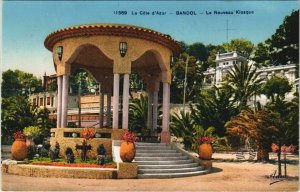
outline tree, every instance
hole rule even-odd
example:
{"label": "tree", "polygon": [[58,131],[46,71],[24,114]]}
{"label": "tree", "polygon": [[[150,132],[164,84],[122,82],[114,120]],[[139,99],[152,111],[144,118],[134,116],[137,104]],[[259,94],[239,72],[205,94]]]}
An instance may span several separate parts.
{"label": "tree", "polygon": [[289,83],[288,79],[284,78],[286,77],[272,76],[271,79],[267,80],[262,89],[262,93],[266,95],[269,99],[270,97],[273,104],[275,101],[276,100],[284,100],[285,98],[285,94],[291,91],[292,87]]}
{"label": "tree", "polygon": [[43,137],[44,136],[49,136],[50,134],[50,129],[56,127],[56,120],[53,120],[49,119],[49,116],[50,112],[47,108],[43,108],[38,111],[35,125],[36,125],[41,128]]}
{"label": "tree", "polygon": [[[259,43],[256,49],[254,58],[252,59],[260,65],[278,65],[295,64],[299,64],[299,10],[291,12],[291,15],[285,17],[282,24],[277,28],[275,33],[263,43]],[[297,71],[299,66],[297,65]]]}
{"label": "tree", "polygon": [[279,131],[277,127],[278,123],[278,118],[275,114],[265,110],[260,110],[256,112],[251,110],[246,110],[241,113],[228,122],[226,124],[228,134],[235,136],[238,136],[244,140],[248,138],[253,139],[258,148],[257,151],[257,161],[265,161],[269,160],[269,152],[271,148],[271,145],[274,140],[274,136],[279,134]]}
{"label": "tree", "polygon": [[248,65],[247,63],[242,63],[239,65],[234,65],[233,68],[228,71],[228,74],[226,78],[227,80],[226,85],[225,83],[224,88],[228,87],[233,90],[234,96],[234,100],[238,103],[239,109],[243,109],[243,108],[247,107],[247,101],[253,96],[261,90],[262,84],[264,79],[259,77],[260,73],[261,72],[257,72],[257,68],[256,67],[252,65]]}
{"label": "tree", "polygon": [[23,72],[23,71],[18,70],[12,71],[14,70],[8,70],[2,73],[2,82],[1,87],[2,97],[6,98],[15,96],[20,95],[27,95],[30,93],[35,93],[39,92],[43,90],[42,86],[42,82],[41,79],[37,79],[33,74]]}
{"label": "tree", "polygon": [[254,64],[258,67],[267,66],[272,65],[273,60],[272,62],[270,55],[270,54],[268,50],[270,49],[268,44],[264,43],[260,43],[256,46],[255,50],[254,55],[252,59],[252,60],[256,62],[256,64]]}
{"label": "tree", "polygon": [[269,50],[270,56],[272,59],[274,63],[272,64],[277,65],[285,65],[291,63],[299,63],[299,10],[298,10],[291,12],[291,15],[285,17],[283,22],[278,28],[274,34],[265,42],[269,45],[270,49]]}
{"label": "tree", "polygon": [[198,99],[196,104],[194,106],[190,105],[192,119],[195,121],[195,124],[200,125],[205,129],[209,127],[215,127],[216,133],[220,136],[224,136],[225,132],[226,132],[225,127],[225,123],[230,120],[233,116],[237,115],[239,111],[235,106],[235,102],[231,99],[232,95],[231,90],[222,89],[218,88],[215,88],[209,91],[201,93]]}
{"label": "tree", "polygon": [[[276,126],[277,126],[278,130],[278,134],[276,135],[275,142],[278,146],[279,149],[281,149],[282,145],[294,144],[294,145],[299,143],[299,136],[298,138],[299,132],[299,99],[298,95],[291,101],[284,101],[284,97],[277,97],[267,104],[266,107],[269,110],[273,113],[277,115],[278,119]],[[281,150],[277,150],[278,162],[278,175],[281,175]]]}
{"label": "tree", "polygon": [[202,61],[207,61],[208,56],[208,52],[206,47],[203,43],[197,42],[195,43],[194,43],[188,46],[187,51],[188,54],[195,57],[197,60]]}
{"label": "tree", "polygon": [[[147,131],[148,129],[147,130],[148,106],[148,96],[143,96],[141,93],[140,98],[131,99],[130,103],[129,104],[129,130],[139,133],[143,133]],[[161,118],[160,118],[162,114],[161,107],[162,106],[158,105],[157,112],[157,123],[160,124],[161,124]]]}
{"label": "tree", "polygon": [[[180,55],[180,57],[171,65],[173,77],[172,78],[171,89],[172,91],[171,95],[171,99],[170,97],[172,103],[182,103],[183,99],[184,87],[185,72],[187,56],[189,56],[185,53],[184,53]],[[192,56],[190,56],[188,61],[187,72],[187,79],[186,96],[186,100],[189,101],[193,102],[196,98],[198,94],[200,91],[203,79],[203,75],[202,72],[201,67],[197,62],[196,58]]]}
{"label": "tree", "polygon": [[30,103],[26,97],[22,96],[15,96],[17,97],[2,98],[2,102],[1,107],[2,108],[1,113],[2,118],[1,129],[3,131],[2,136],[6,136],[13,135],[14,132],[18,130],[22,130],[26,127],[28,126],[35,125],[36,122],[37,108]]}
{"label": "tree", "polygon": [[204,136],[212,136],[215,130],[214,127],[210,127],[206,129],[205,129],[201,126],[197,124],[195,124],[195,122],[192,117],[190,112],[185,112],[182,110],[178,113],[180,114],[174,113],[176,114],[172,115],[170,126],[171,133],[178,137],[182,138],[185,149],[189,150],[193,150],[196,151],[198,147],[196,143],[198,138]]}
{"label": "tree", "polygon": [[70,80],[69,80],[72,93],[78,93],[79,87],[80,85],[81,93],[84,94],[90,93],[91,89],[96,87],[97,84],[95,80],[90,76],[88,72],[87,72],[83,69],[79,69],[75,71],[75,73],[70,76]]}
{"label": "tree", "polygon": [[228,43],[224,43],[222,46],[225,48],[226,52],[236,51],[240,53],[241,53],[248,58],[249,58],[254,49],[254,44],[250,41],[244,38],[240,38],[238,39],[234,39],[232,40]]}

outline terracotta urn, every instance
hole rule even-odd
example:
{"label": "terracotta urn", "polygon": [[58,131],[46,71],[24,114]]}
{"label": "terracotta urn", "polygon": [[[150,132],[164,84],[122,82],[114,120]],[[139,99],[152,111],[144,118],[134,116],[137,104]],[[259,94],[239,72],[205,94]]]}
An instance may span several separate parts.
{"label": "terracotta urn", "polygon": [[123,162],[132,162],[135,157],[136,152],[135,143],[133,142],[128,141],[124,141],[121,143],[120,152],[120,158],[121,158]]}
{"label": "terracotta urn", "polygon": [[199,156],[199,158],[206,160],[210,160],[212,158],[213,150],[212,145],[208,143],[204,143],[200,145],[199,148],[199,152],[198,150]]}
{"label": "terracotta urn", "polygon": [[20,161],[24,160],[27,156],[27,148],[25,139],[17,139],[13,142],[11,150],[12,156],[13,159],[15,160]]}

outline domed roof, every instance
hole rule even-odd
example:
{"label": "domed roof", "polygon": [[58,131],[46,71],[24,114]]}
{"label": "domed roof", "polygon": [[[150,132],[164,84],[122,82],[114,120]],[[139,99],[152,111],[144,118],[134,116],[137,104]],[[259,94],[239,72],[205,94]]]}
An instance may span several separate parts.
{"label": "domed roof", "polygon": [[68,28],[60,29],[52,33],[47,36],[44,42],[45,47],[52,52],[54,46],[58,41],[69,38],[87,36],[102,36],[100,35],[131,37],[148,40],[162,45],[168,48],[172,51],[174,55],[178,55],[181,51],[180,44],[176,40],[172,39],[170,35],[165,34],[149,29],[137,26],[120,24],[84,24],[86,25],[81,25],[69,27]]}

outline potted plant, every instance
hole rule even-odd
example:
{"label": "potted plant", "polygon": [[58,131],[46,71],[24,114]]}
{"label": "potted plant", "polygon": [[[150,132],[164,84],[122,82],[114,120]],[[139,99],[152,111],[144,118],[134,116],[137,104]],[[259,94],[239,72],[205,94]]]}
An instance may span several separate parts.
{"label": "potted plant", "polygon": [[213,149],[212,146],[213,141],[214,143],[214,138],[209,136],[204,136],[199,138],[196,140],[200,143],[198,152],[199,156],[199,158],[206,160],[208,160],[212,158]]}
{"label": "potted plant", "polygon": [[27,147],[34,146],[35,146],[35,144],[34,140],[38,138],[38,136],[42,134],[42,132],[41,128],[40,128],[36,126],[29,126],[24,128],[23,132],[26,137],[26,143]]}
{"label": "potted plant", "polygon": [[134,134],[134,133],[127,131],[126,131],[122,134],[121,139],[124,141],[121,143],[120,152],[120,158],[121,158],[123,162],[132,162],[132,161],[134,158],[136,153],[135,142],[137,139],[137,138]]}
{"label": "potted plant", "polygon": [[91,128],[84,128],[82,134],[81,132],[81,137],[84,138],[83,143],[82,141],[81,157],[82,161],[86,161],[86,158],[88,149],[87,140],[93,139],[96,132],[96,130]]}
{"label": "potted plant", "polygon": [[13,159],[19,161],[20,161],[24,160],[27,156],[27,148],[25,140],[25,136],[21,130],[18,131],[14,133],[14,137],[15,141],[13,142],[11,150],[12,156]]}

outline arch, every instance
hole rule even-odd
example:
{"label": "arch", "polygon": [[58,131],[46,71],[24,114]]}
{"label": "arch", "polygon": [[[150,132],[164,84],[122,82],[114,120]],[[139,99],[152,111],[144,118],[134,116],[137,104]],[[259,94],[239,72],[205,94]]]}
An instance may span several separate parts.
{"label": "arch", "polygon": [[67,60],[66,63],[71,65],[75,63],[82,65],[85,65],[94,67],[103,67],[102,63],[100,62],[102,62],[107,65],[109,64],[111,65],[110,67],[108,66],[105,68],[112,68],[113,62],[113,60],[108,57],[98,46],[90,43],[85,43],[87,44],[83,44],[79,45]]}
{"label": "arch", "polygon": [[132,68],[134,68],[139,62],[143,61],[147,63],[143,65],[147,67],[147,68],[152,64],[150,63],[149,65],[149,62],[153,61],[153,58],[148,58],[149,56],[151,57],[152,55],[154,56],[156,61],[159,66],[161,71],[169,70],[168,69],[168,67],[164,61],[162,56],[161,55],[157,50],[153,49],[149,49],[141,53],[140,54],[137,58],[136,60],[132,61]]}

